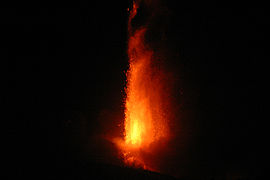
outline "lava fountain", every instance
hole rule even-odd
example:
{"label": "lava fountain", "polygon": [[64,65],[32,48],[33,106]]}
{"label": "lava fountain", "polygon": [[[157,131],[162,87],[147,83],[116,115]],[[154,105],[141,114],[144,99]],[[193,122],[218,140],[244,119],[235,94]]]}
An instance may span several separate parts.
{"label": "lava fountain", "polygon": [[136,17],[141,1],[133,1],[133,6],[130,11],[128,23],[128,48],[129,68],[126,74],[127,80],[125,91],[126,95],[125,100],[125,110],[124,133],[124,140],[118,143],[125,165],[151,170],[155,170],[151,165],[149,156],[151,156],[155,150],[159,148],[159,144],[165,141],[169,138],[169,122],[167,108],[168,110],[168,96],[166,80],[166,73],[162,69],[155,58],[155,53],[150,44],[146,43],[146,35],[148,31],[147,24],[143,26],[135,28],[132,25],[132,20]]}

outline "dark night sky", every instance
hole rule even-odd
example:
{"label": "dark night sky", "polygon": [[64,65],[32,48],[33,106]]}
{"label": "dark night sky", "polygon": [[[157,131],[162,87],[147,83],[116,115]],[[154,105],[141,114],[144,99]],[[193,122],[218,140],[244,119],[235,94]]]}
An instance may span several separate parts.
{"label": "dark night sky", "polygon": [[[95,145],[88,145],[92,137],[105,131],[109,133],[113,123],[109,118],[121,120],[123,116],[123,93],[125,78],[124,72],[127,68],[128,62],[126,53],[127,39],[127,9],[131,2],[99,1],[92,2],[82,1],[68,8],[17,8],[1,9],[1,70],[3,79],[2,84],[3,93],[1,99],[5,105],[1,128],[7,167],[15,167],[15,173],[24,173],[27,168],[48,167],[53,168],[77,158],[87,161],[94,159],[109,157],[107,150],[101,149],[110,147],[110,145],[102,145],[96,149]],[[258,76],[263,75],[259,69],[260,61],[267,59],[266,45],[268,18],[265,9],[255,8],[227,8],[212,4],[202,4],[196,9],[192,3],[177,3],[173,1],[166,1],[169,20],[165,29],[169,52],[168,66],[173,66],[173,72],[181,83],[176,86],[184,93],[178,97],[181,108],[184,132],[192,139],[183,155],[180,148],[178,157],[186,156],[186,160],[176,165],[188,171],[202,167],[220,170],[234,169],[241,171],[261,172],[258,134],[255,130],[259,122],[258,118],[261,108],[259,101]],[[110,123],[110,127],[103,126]]]}

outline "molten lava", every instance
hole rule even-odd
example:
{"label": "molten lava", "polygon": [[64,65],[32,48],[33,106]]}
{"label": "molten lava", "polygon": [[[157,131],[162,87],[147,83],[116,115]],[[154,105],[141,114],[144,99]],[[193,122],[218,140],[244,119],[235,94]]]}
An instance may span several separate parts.
{"label": "molten lava", "polygon": [[124,126],[125,130],[124,139],[120,146],[121,151],[125,162],[128,165],[142,168],[152,170],[151,166],[146,159],[147,154],[153,150],[153,147],[158,147],[158,143],[168,137],[168,120],[166,117],[166,99],[164,99],[166,92],[166,86],[163,79],[164,73],[155,65],[154,52],[145,40],[145,35],[147,32],[147,26],[134,29],[131,24],[132,20],[136,16],[139,5],[139,1],[134,1],[132,11],[131,9],[128,24],[129,38],[128,45],[129,68],[126,74],[127,78],[125,106],[125,119]]}

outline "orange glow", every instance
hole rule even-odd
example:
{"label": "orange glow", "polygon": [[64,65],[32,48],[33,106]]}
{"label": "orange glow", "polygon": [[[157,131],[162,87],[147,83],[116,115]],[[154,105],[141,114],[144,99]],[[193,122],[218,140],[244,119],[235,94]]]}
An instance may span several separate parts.
{"label": "orange glow", "polygon": [[153,147],[157,147],[157,143],[168,137],[168,121],[166,118],[166,113],[164,109],[164,95],[163,97],[165,86],[162,82],[162,73],[154,68],[155,60],[153,57],[154,52],[145,42],[145,35],[147,31],[146,27],[139,28],[134,30],[131,25],[132,19],[136,16],[138,7],[138,2],[134,1],[132,10],[131,8],[128,24],[129,35],[128,46],[129,68],[126,74],[127,78],[125,106],[125,116],[124,129],[125,127],[124,141],[120,143],[120,147],[124,160],[127,165],[143,168],[144,169],[153,170],[145,158],[145,154],[152,151]]}

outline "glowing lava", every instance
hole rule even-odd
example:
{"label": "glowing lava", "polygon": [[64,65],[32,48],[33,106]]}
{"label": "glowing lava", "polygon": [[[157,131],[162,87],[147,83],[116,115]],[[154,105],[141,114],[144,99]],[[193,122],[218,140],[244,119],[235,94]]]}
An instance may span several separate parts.
{"label": "glowing lava", "polygon": [[139,5],[139,1],[134,1],[132,10],[130,12],[128,27],[129,35],[128,46],[129,68],[127,72],[127,85],[125,90],[126,94],[125,105],[125,118],[124,127],[125,129],[124,140],[121,144],[121,150],[124,160],[127,165],[144,168],[145,169],[152,169],[145,157],[146,157],[149,152],[153,151],[153,147],[157,147],[159,142],[168,137],[168,121],[166,118],[166,110],[165,112],[166,100],[164,94],[166,94],[166,86],[163,79],[164,75],[160,69],[155,66],[154,52],[151,50],[150,45],[145,43],[145,35],[147,32],[147,26],[134,29],[131,24],[132,20],[136,16]]}

